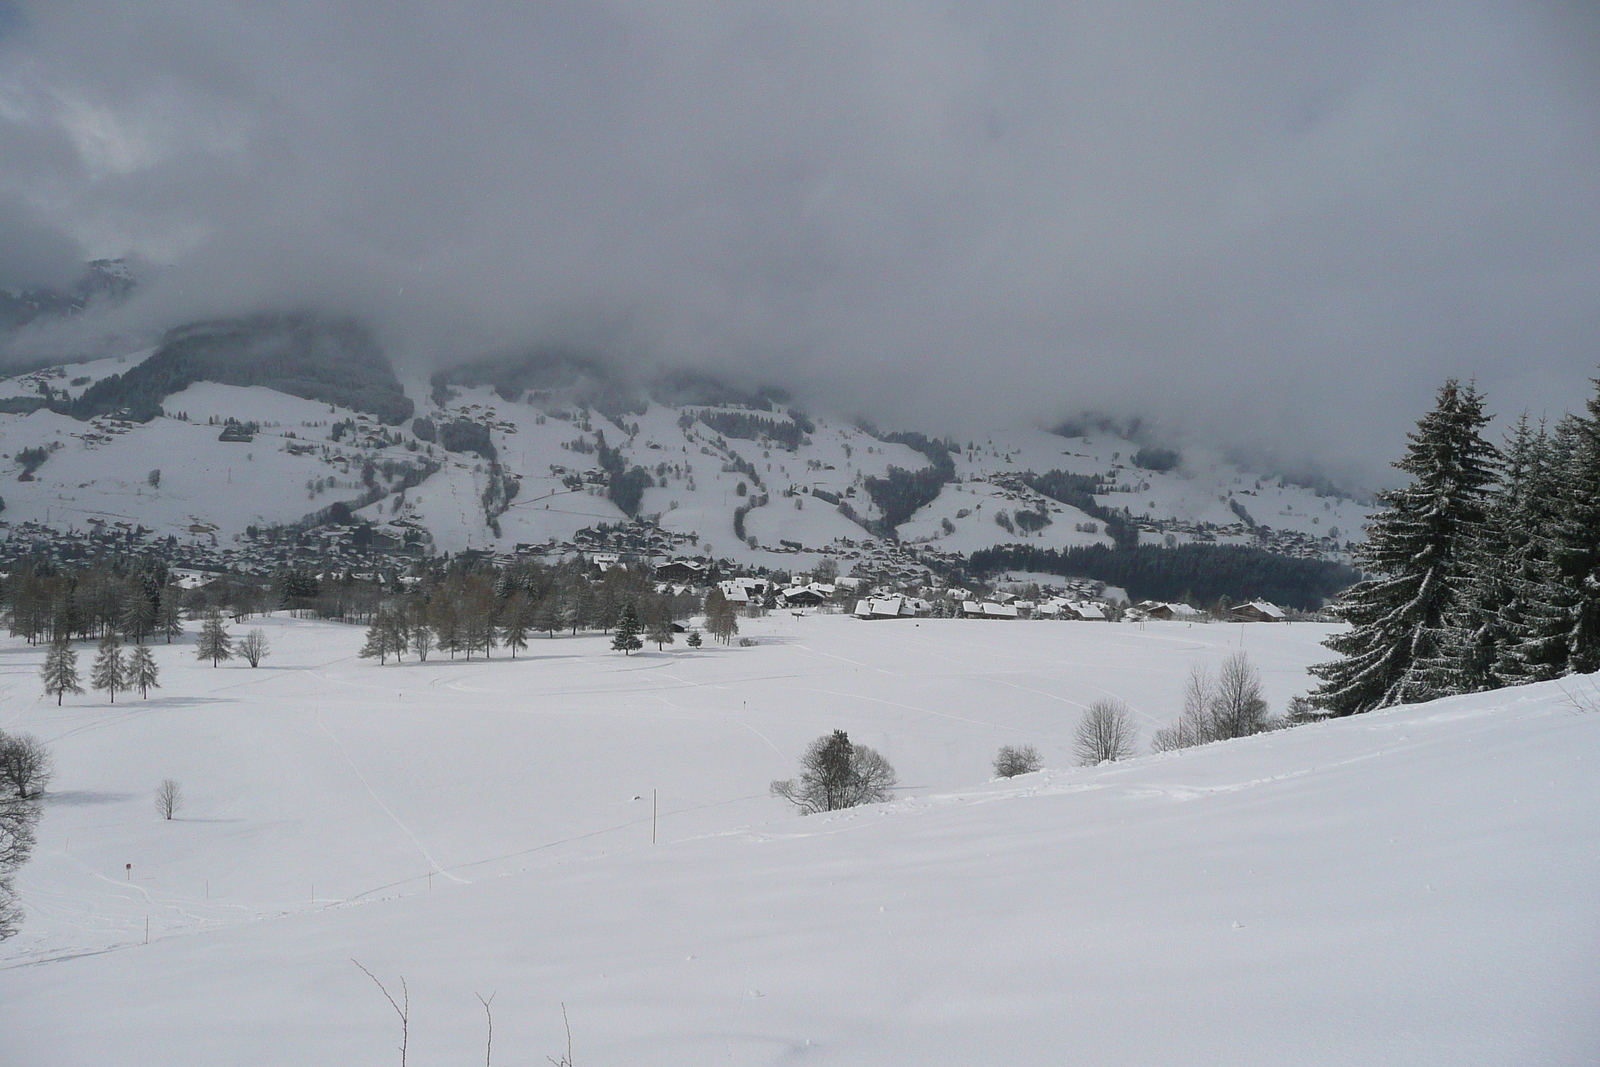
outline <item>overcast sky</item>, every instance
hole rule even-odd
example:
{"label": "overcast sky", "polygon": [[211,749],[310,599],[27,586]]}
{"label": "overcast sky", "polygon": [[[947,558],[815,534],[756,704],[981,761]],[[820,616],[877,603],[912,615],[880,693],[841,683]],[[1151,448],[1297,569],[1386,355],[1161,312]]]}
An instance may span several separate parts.
{"label": "overcast sky", "polygon": [[791,385],[818,406],[960,432],[1096,409],[1157,419],[1165,428],[1374,478],[1445,376],[1477,377],[1499,413],[1561,411],[1582,402],[1600,359],[1600,22],[1593,3],[1099,3],[689,2],[492,3],[167,0],[0,2],[0,285],[64,280],[86,256],[138,255],[170,267],[114,324],[127,327],[278,306],[318,306],[366,316],[398,355],[421,366],[515,345],[569,342],[644,363],[697,364]]}

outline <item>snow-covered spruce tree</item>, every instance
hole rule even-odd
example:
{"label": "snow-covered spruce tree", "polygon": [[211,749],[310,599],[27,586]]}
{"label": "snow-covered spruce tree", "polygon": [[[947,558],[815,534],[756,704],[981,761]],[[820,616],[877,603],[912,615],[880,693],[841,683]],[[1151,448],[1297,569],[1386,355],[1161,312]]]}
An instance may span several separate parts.
{"label": "snow-covered spruce tree", "polygon": [[1553,468],[1554,512],[1548,527],[1548,566],[1542,593],[1543,617],[1536,617],[1533,639],[1545,638],[1551,646],[1546,648],[1546,659],[1563,658],[1558,674],[1600,672],[1600,380],[1596,381],[1597,394],[1588,401],[1586,415],[1569,415],[1559,427]]}
{"label": "snow-covered spruce tree", "polygon": [[118,691],[129,688],[126,677],[126,666],[115,631],[108,629],[99,645],[97,655],[92,667],[91,676],[92,684],[95,689],[108,692],[111,704],[115,702],[115,696]]}
{"label": "snow-covered spruce tree", "polygon": [[53,641],[41,669],[45,695],[56,695],[60,707],[64,693],[80,695],[84,692],[79,682],[76,652],[65,639]]}
{"label": "snow-covered spruce tree", "polygon": [[142,698],[147,698],[149,688],[159,688],[159,669],[151,652],[147,646],[139,645],[134,648],[129,657],[127,675],[128,688],[140,688]]}
{"label": "snow-covered spruce tree", "polygon": [[622,651],[627,655],[644,647],[640,638],[640,622],[634,605],[630,603],[624,609],[616,625],[616,632],[611,646],[613,650]]}
{"label": "snow-covered spruce tree", "polygon": [[1544,587],[1548,584],[1547,540],[1553,487],[1549,483],[1550,442],[1542,427],[1535,431],[1525,413],[1508,434],[1498,483],[1487,502],[1486,518],[1463,548],[1464,579],[1454,608],[1450,612],[1436,665],[1457,678],[1459,692],[1479,691],[1540,679],[1544,672],[1520,661],[1521,647],[1546,608]]}
{"label": "snow-covered spruce tree", "polygon": [[1309,668],[1323,682],[1310,696],[1316,705],[1343,716],[1401,703],[1418,702],[1459,690],[1465,683],[1442,653],[1447,629],[1467,574],[1465,551],[1484,519],[1488,490],[1495,477],[1497,451],[1479,433],[1489,420],[1477,389],[1450,380],[1440,389],[1434,410],[1421,419],[1397,468],[1412,477],[1409,486],[1379,494],[1387,509],[1375,516],[1356,559],[1373,576],[1348,589],[1335,608],[1352,629],[1329,637],[1323,644],[1344,658]]}
{"label": "snow-covered spruce tree", "polygon": [[1541,430],[1533,439],[1525,478],[1527,485],[1522,504],[1513,517],[1515,535],[1511,573],[1512,601],[1501,610],[1501,621],[1507,630],[1506,647],[1497,661],[1496,673],[1510,685],[1552,680],[1568,672],[1567,619],[1575,597],[1563,581],[1552,556],[1555,528],[1562,514],[1562,483],[1574,459],[1576,431],[1575,420],[1569,415],[1550,435]]}
{"label": "snow-covered spruce tree", "polygon": [[211,659],[215,668],[223,660],[232,658],[233,652],[232,641],[219,610],[214,608],[208,612],[196,642],[196,658],[202,660]]}

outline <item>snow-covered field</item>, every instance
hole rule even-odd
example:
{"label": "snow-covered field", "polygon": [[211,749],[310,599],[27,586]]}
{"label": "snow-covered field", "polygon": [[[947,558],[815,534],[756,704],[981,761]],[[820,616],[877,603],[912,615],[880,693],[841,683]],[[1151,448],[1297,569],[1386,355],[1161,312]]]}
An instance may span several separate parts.
{"label": "snow-covered field", "polygon": [[[0,645],[0,726],[49,739],[59,763],[34,860],[18,879],[29,921],[0,951],[0,1062],[21,1067],[103,1064],[395,1064],[399,1021],[352,958],[410,996],[410,1064],[469,1063],[484,1057],[484,997],[494,994],[494,1063],[528,1065],[565,1052],[564,1003],[576,1064],[1571,1064],[1600,1062],[1600,714],[1576,714],[1556,685],[1461,698],[1099,768],[1072,769],[1069,738],[1082,705],[1110,693],[1136,708],[1144,734],[1176,713],[1186,670],[1243,648],[1260,667],[1274,708],[1304,688],[1326,627],[888,622],[780,614],[740,623],[757,647],[612,654],[601,636],[539,640],[519,658],[379,666],[356,658],[361,630],[279,617],[255,620],[274,644],[262,667],[197,665],[187,645],[157,646],[164,686],[149,699],[74,697],[61,709],[38,698],[38,649]],[[901,773],[901,800],[829,816],[797,818],[766,792],[812,738],[835,727],[882,751]],[[1050,769],[1007,782],[987,780],[996,747],[1034,742]],[[170,823],[156,817],[151,792],[163,777],[181,780],[188,803]]]}

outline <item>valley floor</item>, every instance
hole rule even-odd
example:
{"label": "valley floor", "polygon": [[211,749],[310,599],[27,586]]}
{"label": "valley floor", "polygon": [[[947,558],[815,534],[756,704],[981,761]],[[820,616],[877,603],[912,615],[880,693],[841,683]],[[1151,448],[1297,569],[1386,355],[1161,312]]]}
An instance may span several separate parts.
{"label": "valley floor", "polygon": [[[616,654],[599,635],[538,640],[519,658],[378,666],[355,656],[362,630],[280,617],[255,620],[274,644],[262,667],[197,665],[190,645],[157,646],[164,686],[147,699],[74,697],[61,709],[38,698],[39,649],[0,645],[0,726],[49,740],[59,763],[34,859],[18,879],[29,921],[0,951],[0,1031],[7,1065],[397,1063],[398,1019],[353,959],[410,997],[410,1063],[470,1062],[484,1055],[484,997],[494,994],[494,1062],[522,1065],[565,1052],[564,1005],[576,1064],[1574,1064],[1599,1060],[1600,717],[1568,706],[1593,679],[1459,698],[1097,768],[1072,768],[1070,735],[1085,704],[1115,694],[1136,709],[1143,735],[1176,715],[1187,670],[1244,649],[1260,668],[1274,709],[1305,688],[1327,627],[890,622],[778,614],[740,624],[757,646]],[[835,727],[880,750],[901,773],[896,802],[800,819],[767,794],[811,739]],[[1033,742],[1049,769],[1009,781],[987,780],[996,748]],[[156,817],[151,792],[162,778],[181,780],[188,803],[170,823]]]}

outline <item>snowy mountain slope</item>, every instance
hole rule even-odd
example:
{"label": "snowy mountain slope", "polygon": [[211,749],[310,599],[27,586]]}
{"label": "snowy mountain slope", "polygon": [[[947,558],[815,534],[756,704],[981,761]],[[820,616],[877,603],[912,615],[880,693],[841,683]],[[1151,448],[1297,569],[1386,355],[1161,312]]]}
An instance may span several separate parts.
{"label": "snowy mountain slope", "polygon": [[[0,651],[0,724],[50,737],[61,765],[36,858],[21,880],[30,923],[0,950],[0,1030],[20,1067],[112,1062],[352,1064],[394,1062],[396,1019],[350,958],[410,987],[412,1061],[454,1062],[483,1052],[479,992],[494,999],[497,1063],[560,1053],[565,1002],[578,1063],[732,1063],[1565,1064],[1592,1061],[1600,1043],[1590,995],[1600,971],[1592,888],[1600,874],[1600,796],[1592,787],[1600,716],[1574,714],[1556,685],[1459,698],[1100,768],[1064,770],[1071,728],[1080,705],[1109,690],[1135,704],[1143,730],[1176,710],[1188,665],[1220,659],[1240,642],[1262,668],[1273,705],[1303,688],[1325,627],[1014,626],[777,616],[745,623],[759,647],[615,656],[599,637],[537,642],[526,659],[381,668],[353,659],[360,631],[286,619],[262,620],[277,650],[261,669],[197,666],[184,649],[159,647],[166,687],[148,702],[75,701],[60,711],[35,699],[35,649]],[[811,737],[836,726],[889,755],[906,785],[895,804],[797,820],[764,792]],[[1038,742],[1052,770],[1007,782],[983,782],[995,746]],[[148,793],[163,776],[182,779],[190,802],[174,823],[155,818]],[[660,845],[650,846],[650,789],[661,789]]]}
{"label": "snowy mountain slope", "polygon": [[[860,428],[816,416],[799,425],[787,412],[642,401],[615,422],[548,391],[511,401],[486,386],[456,388],[441,407],[423,381],[404,383],[429,426],[465,420],[486,429],[500,466],[417,436],[414,422],[387,428],[363,412],[265,389],[200,382],[164,399],[166,415],[141,424],[103,417],[83,422],[47,411],[0,415],[0,454],[59,446],[26,483],[0,478],[5,523],[84,529],[91,520],[123,522],[187,539],[192,525],[211,527],[223,548],[242,540],[246,527],[293,523],[342,499],[398,541],[423,530],[433,550],[510,550],[519,543],[561,544],[582,528],[630,519],[606,494],[598,451],[601,435],[623,465],[650,474],[637,512],[688,538],[684,551],[707,552],[752,564],[805,568],[821,549],[875,536],[862,526],[883,518],[865,484],[896,467],[923,471],[930,460],[905,444],[882,441]],[[1059,547],[1108,542],[1103,522],[1019,485],[1020,472],[1062,470],[1100,480],[1099,505],[1150,518],[1145,540],[1177,544],[1203,537],[1223,544],[1260,541],[1241,516],[1284,535],[1304,535],[1293,549],[1340,557],[1346,541],[1359,538],[1366,511],[1360,504],[1250,474],[1199,450],[1170,472],[1131,467],[1137,445],[1105,430],[1073,439],[1035,430],[1008,430],[957,443],[953,480],[897,530],[901,539],[963,554],[1004,542]],[[0,379],[0,399],[38,397],[41,383],[71,396],[149,356],[149,352]],[[794,445],[728,436],[707,424],[756,418],[784,429]],[[218,441],[223,422],[260,423],[254,443]],[[1033,532],[1003,526],[1019,508],[1049,515],[1051,523]],[[430,468],[421,484],[408,484],[394,471],[397,463]],[[369,461],[389,470],[378,483],[366,483],[360,474]],[[160,493],[140,488],[150,469],[164,472]],[[495,501],[496,481],[516,486],[508,507]],[[742,538],[734,530],[743,509]]]}

